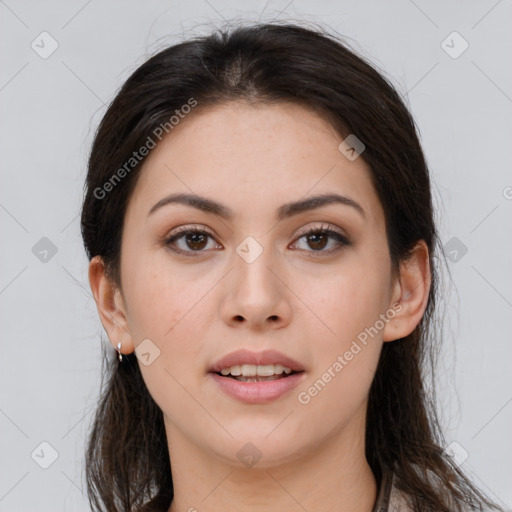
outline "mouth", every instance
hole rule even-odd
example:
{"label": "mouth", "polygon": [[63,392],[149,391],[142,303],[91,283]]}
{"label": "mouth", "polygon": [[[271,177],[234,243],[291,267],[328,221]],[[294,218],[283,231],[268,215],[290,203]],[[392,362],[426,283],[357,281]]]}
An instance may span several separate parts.
{"label": "mouth", "polygon": [[244,349],[231,353],[221,358],[209,368],[208,374],[224,393],[237,400],[250,404],[262,404],[270,402],[284,396],[297,386],[305,379],[306,368],[294,359],[275,350],[267,350],[257,353]]}
{"label": "mouth", "polygon": [[[208,374],[221,391],[231,398],[247,404],[266,404],[285,397],[304,380],[306,371],[290,371],[290,373],[283,372],[279,374],[246,376],[247,375],[231,375],[231,373],[224,375],[222,371],[217,372],[211,372]],[[225,369],[224,373],[229,370]]]}
{"label": "mouth", "polygon": [[272,380],[280,378],[285,378],[292,374],[306,371],[301,363],[286,355],[275,350],[266,350],[259,352],[252,352],[246,349],[242,349],[230,353],[215,362],[208,370],[209,373],[215,373],[222,376],[239,380],[251,379],[266,380]]}
{"label": "mouth", "polygon": [[295,371],[288,367],[283,366],[279,364],[275,365],[256,365],[244,364],[242,365],[235,365],[214,373],[221,377],[232,379],[243,382],[262,382],[288,378],[288,377],[297,373],[301,373],[305,370]]}
{"label": "mouth", "polygon": [[214,372],[220,377],[225,377],[229,379],[233,379],[242,382],[264,382],[272,380],[285,379],[288,377],[297,373],[302,373],[304,370],[301,372],[296,372],[292,370],[281,372],[283,373],[273,373],[266,375],[261,375],[257,373],[253,375],[246,374],[252,372],[250,371],[244,370],[244,374],[236,375],[230,373]]}

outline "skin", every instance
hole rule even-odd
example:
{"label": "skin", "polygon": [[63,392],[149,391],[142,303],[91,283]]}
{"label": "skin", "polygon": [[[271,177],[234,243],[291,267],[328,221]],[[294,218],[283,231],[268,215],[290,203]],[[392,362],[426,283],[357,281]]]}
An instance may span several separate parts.
{"label": "skin", "polygon": [[[431,279],[425,242],[419,241],[410,259],[393,274],[388,250],[383,209],[370,179],[370,170],[361,157],[350,162],[337,148],[343,139],[325,119],[301,106],[288,104],[252,106],[240,101],[196,111],[183,120],[148,156],[126,213],[121,252],[121,288],[108,280],[100,256],[90,262],[89,279],[103,325],[114,348],[121,340],[123,353],[130,353],[147,338],[161,353],[149,366],[139,363],[146,386],[164,414],[175,494],[169,512],[239,510],[242,502],[244,511],[371,511],[377,498],[377,483],[364,455],[365,418],[368,394],[383,343],[409,335],[423,317]],[[267,404],[246,404],[224,394],[207,374],[210,364],[239,347],[259,351],[272,347],[304,364],[306,373],[299,387]],[[305,391],[348,349],[359,334],[374,323],[396,303],[401,309],[325,387],[305,405],[298,401],[298,392]],[[282,204],[318,194],[334,192],[350,197],[364,208],[364,216],[351,206],[332,204],[276,222],[274,213]],[[228,221],[186,205],[170,204],[147,216],[151,207],[169,193],[195,193],[216,200],[233,210],[233,219]],[[173,244],[192,256],[176,254],[163,240],[181,225],[210,229],[214,236],[199,243],[182,238]],[[326,224],[352,241],[346,247],[330,237],[326,246],[300,235],[302,229]],[[263,253],[249,264],[235,250],[250,235],[262,246]],[[236,454],[248,441],[257,447],[262,457],[252,468],[241,462]]]}

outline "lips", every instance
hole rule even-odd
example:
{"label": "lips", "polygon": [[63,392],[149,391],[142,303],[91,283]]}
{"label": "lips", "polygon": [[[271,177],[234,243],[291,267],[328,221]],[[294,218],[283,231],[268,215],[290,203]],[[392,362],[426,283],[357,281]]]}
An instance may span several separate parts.
{"label": "lips", "polygon": [[290,369],[294,372],[301,372],[305,371],[303,365],[290,357],[275,350],[266,350],[259,352],[252,352],[246,349],[242,349],[230,353],[216,361],[208,370],[209,373],[218,373],[223,369],[238,365],[275,365],[279,364]]}
{"label": "lips", "polygon": [[306,378],[306,371],[300,371],[279,379],[267,381],[251,382],[245,382],[239,381],[210,372],[207,376],[217,388],[230,398],[246,404],[266,404],[279,399],[292,399],[291,392]]}

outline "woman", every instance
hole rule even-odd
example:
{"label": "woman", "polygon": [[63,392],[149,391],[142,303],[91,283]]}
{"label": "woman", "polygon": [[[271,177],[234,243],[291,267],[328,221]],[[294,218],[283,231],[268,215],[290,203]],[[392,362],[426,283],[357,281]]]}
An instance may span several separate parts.
{"label": "woman", "polygon": [[433,216],[428,171],[411,116],[392,86],[373,68],[330,34],[289,24],[266,24],[235,28],[178,44],[156,54],[132,74],[108,109],[98,129],[91,152],[82,215],[82,234],[90,262],[89,278],[102,323],[120,359],[107,355],[106,381],[88,444],[86,465],[89,497],[94,510],[110,511],[318,511],[443,511],[497,509],[465,476],[446,454],[435,411],[425,390],[424,370],[433,352],[437,275],[434,263],[438,242]]}

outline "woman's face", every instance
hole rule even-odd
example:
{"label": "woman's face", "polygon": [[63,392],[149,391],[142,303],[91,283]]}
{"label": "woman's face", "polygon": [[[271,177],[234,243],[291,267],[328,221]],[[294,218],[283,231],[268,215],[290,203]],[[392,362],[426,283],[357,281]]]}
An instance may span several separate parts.
{"label": "woman's face", "polygon": [[[309,455],[334,436],[364,432],[367,397],[390,319],[394,317],[395,288],[388,249],[383,210],[370,179],[369,166],[361,159],[339,150],[342,139],[327,122],[313,112],[296,105],[251,106],[239,101],[193,113],[174,127],[168,136],[150,153],[126,211],[121,254],[121,289],[128,330],[137,350],[142,374],[151,395],[163,411],[168,437],[181,440],[226,462],[241,464],[244,455],[260,458],[259,467],[267,467]],[[303,372],[268,383],[243,382],[209,373],[213,365],[223,357],[242,348],[257,356],[263,351],[274,350],[298,363]],[[216,204],[225,215],[179,202],[159,203],[174,194],[198,196]],[[307,202],[315,196],[340,195],[346,200],[317,205]],[[179,236],[166,243],[179,229],[188,228],[207,232]],[[303,234],[309,229],[329,228],[334,234]],[[282,206],[306,201],[307,208]]]}

